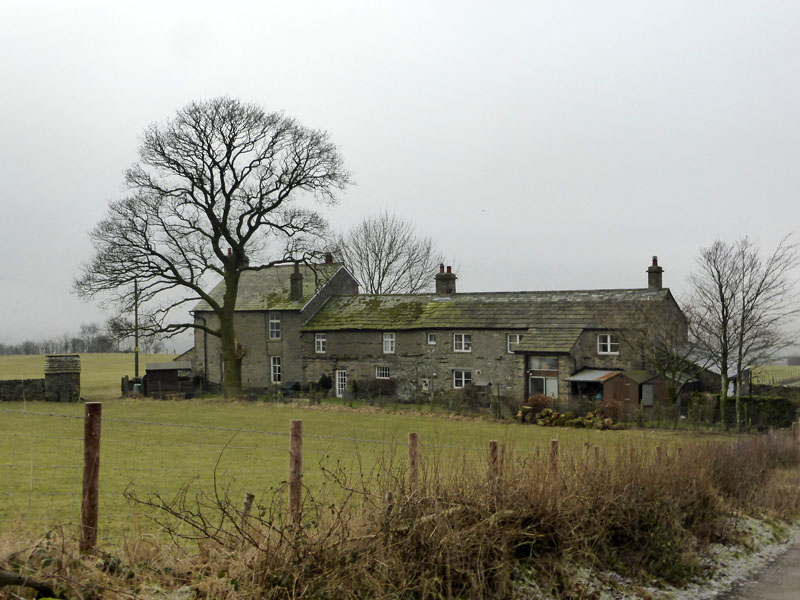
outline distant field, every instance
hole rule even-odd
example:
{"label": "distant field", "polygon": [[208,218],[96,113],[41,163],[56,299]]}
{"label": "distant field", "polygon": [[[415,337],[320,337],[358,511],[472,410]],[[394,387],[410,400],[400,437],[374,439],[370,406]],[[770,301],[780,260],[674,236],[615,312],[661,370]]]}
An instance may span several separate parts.
{"label": "distant field", "polygon": [[763,366],[755,367],[752,372],[752,379],[754,384],[777,385],[800,385],[800,366],[768,365],[770,366]]}
{"label": "distant field", "polygon": [[[81,355],[81,396],[88,400],[99,400],[110,397],[119,397],[120,381],[124,375],[134,376],[134,355],[130,353],[114,353],[102,354],[88,353]],[[0,379],[32,379],[44,377],[44,355],[25,355],[23,356],[0,356]],[[140,354],[140,375],[144,375],[144,369],[147,362],[163,362],[170,361],[176,356],[171,354]]]}

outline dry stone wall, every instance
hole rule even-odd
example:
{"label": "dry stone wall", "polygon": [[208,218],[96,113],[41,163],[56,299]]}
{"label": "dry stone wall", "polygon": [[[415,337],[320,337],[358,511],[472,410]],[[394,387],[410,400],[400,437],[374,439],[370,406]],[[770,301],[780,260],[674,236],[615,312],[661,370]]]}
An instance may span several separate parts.
{"label": "dry stone wall", "polygon": [[0,401],[22,401],[23,399],[27,401],[37,401],[44,400],[45,396],[45,379],[20,379],[18,380],[4,380],[0,381]]}

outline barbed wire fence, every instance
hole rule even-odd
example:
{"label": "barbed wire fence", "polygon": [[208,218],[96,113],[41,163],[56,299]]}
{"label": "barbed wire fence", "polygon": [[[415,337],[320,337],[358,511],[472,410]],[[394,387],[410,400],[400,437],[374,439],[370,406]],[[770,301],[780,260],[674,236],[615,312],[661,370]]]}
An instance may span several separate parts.
{"label": "barbed wire fence", "polygon": [[[350,462],[353,468],[364,454],[379,455],[388,449],[396,454],[407,447],[408,457],[404,472],[411,492],[419,480],[420,456],[448,450],[459,455],[470,452],[485,465],[490,481],[502,476],[504,447],[492,439],[486,448],[468,444],[425,443],[414,431],[405,440],[368,438],[302,433],[302,421],[292,421],[288,431],[223,427],[185,423],[176,423],[100,417],[100,403],[86,403],[84,416],[51,412],[0,408],[0,442],[9,451],[0,460],[0,522],[34,525],[66,524],[79,527],[80,532],[92,531],[101,542],[115,542],[142,518],[126,498],[126,490],[140,497],[177,495],[193,484],[198,491],[215,491],[220,484],[231,497],[246,498],[258,493],[266,505],[276,493],[286,494],[288,514],[293,522],[300,519],[303,489],[321,484],[320,469],[311,468],[304,474],[302,464]],[[537,446],[523,449],[529,454],[537,453],[550,471],[556,473],[566,457],[557,439],[540,440]],[[569,450],[582,452],[586,460],[600,461],[600,447],[587,445]],[[652,459],[664,461],[666,453],[656,445]],[[96,541],[91,536],[81,544],[90,549]],[[793,424],[794,440],[800,439],[800,426]],[[99,471],[91,464],[99,456]],[[92,425],[91,410],[97,411]]]}
{"label": "barbed wire fence", "polygon": [[[290,432],[251,428],[238,428],[103,417],[97,450],[100,454],[98,490],[99,522],[96,526],[101,541],[114,541],[137,517],[124,492],[130,490],[143,497],[158,495],[165,497],[179,493],[187,484],[194,484],[198,490],[209,490],[222,480],[228,493],[245,495],[255,489],[266,497],[282,488],[320,483],[318,474],[287,473],[287,459],[297,441]],[[78,525],[87,493],[81,473],[86,471],[85,457],[88,440],[85,430],[88,417],[36,410],[0,408],[0,437],[8,452],[0,461],[0,522],[32,525],[57,524]],[[365,453],[364,447],[373,446],[376,454],[391,446],[395,451],[408,443],[400,440],[303,433],[299,441],[306,440],[306,463],[348,461],[356,463],[355,452]],[[418,446],[430,450],[448,450],[456,453],[474,449],[465,444],[450,444],[415,442],[413,453],[419,453]],[[274,438],[285,440],[285,445],[275,443]],[[8,417],[18,417],[12,425]]]}

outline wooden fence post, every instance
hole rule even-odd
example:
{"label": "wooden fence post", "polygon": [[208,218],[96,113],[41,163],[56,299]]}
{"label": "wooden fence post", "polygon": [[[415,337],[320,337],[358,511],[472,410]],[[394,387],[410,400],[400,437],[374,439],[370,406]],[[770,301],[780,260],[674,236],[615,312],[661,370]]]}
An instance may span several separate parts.
{"label": "wooden fence post", "polygon": [[300,526],[302,515],[302,420],[291,420],[290,435],[290,458],[289,481],[289,510],[291,522],[296,526]]}
{"label": "wooden fence post", "polygon": [[409,467],[409,489],[412,494],[416,492],[418,487],[418,434],[414,432],[408,434],[408,445]]}
{"label": "wooden fence post", "polygon": [[85,403],[84,430],[84,460],[81,513],[81,531],[79,549],[82,554],[90,552],[95,548],[97,537],[99,497],[99,471],[102,403]]}
{"label": "wooden fence post", "polygon": [[594,464],[595,468],[599,468],[600,462],[600,450],[599,446],[595,445],[594,448]]}
{"label": "wooden fence post", "polygon": [[559,443],[557,439],[552,439],[550,445],[550,455],[551,469],[554,473],[558,471],[558,449]]}
{"label": "wooden fence post", "polygon": [[244,535],[247,529],[249,515],[251,511],[253,500],[254,502],[254,495],[251,493],[247,493],[244,500],[243,504],[241,520],[241,529]]}
{"label": "wooden fence post", "polygon": [[498,444],[496,440],[491,440],[489,443],[489,470],[488,474],[489,484],[492,486],[496,485],[499,478],[499,461]]}
{"label": "wooden fence post", "polygon": [[661,446],[657,445],[655,449],[656,457],[656,465],[661,465],[663,459],[663,455]]}

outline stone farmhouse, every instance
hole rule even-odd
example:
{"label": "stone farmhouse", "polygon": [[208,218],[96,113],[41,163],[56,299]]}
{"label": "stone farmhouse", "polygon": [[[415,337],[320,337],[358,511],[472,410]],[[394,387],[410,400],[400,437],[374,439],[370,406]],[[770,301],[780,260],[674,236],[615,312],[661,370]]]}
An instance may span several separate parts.
{"label": "stone farmhouse", "polygon": [[[550,395],[561,408],[583,400],[613,397],[623,403],[652,406],[665,401],[665,383],[646,371],[642,342],[625,333],[645,314],[650,318],[662,318],[684,332],[687,324],[670,291],[662,286],[662,270],[655,257],[647,272],[647,287],[636,289],[468,293],[456,292],[456,275],[442,265],[435,277],[435,293],[396,295],[359,295],[357,283],[343,265],[329,261],[316,265],[287,264],[243,273],[236,308],[236,334],[244,348],[243,385],[252,389],[317,383],[324,374],[331,378],[335,395],[344,397],[354,385],[389,390],[403,399],[473,389],[522,401],[535,394]],[[192,367],[212,384],[220,384],[224,376],[218,338],[196,331]],[[203,301],[194,307],[194,319],[214,325],[215,317]],[[222,296],[220,285],[211,295]]]}

